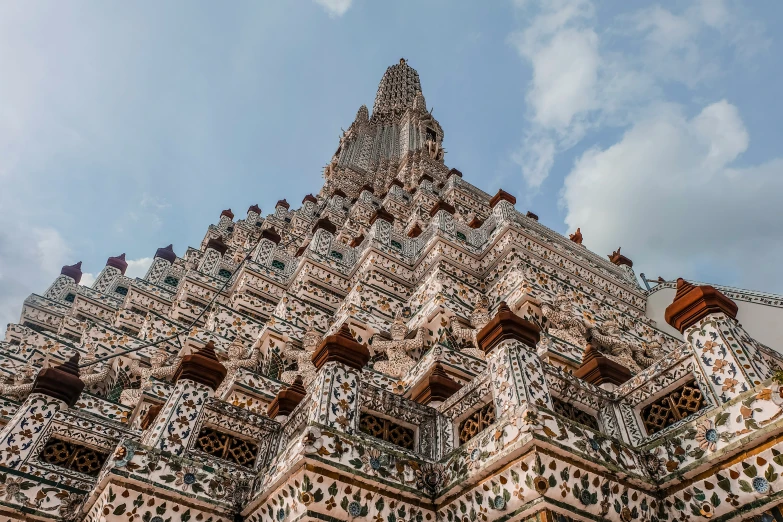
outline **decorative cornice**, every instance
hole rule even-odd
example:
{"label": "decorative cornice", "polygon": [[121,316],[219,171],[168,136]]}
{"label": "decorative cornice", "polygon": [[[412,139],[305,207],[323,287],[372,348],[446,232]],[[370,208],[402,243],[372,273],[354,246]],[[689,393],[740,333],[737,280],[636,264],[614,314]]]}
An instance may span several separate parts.
{"label": "decorative cornice", "polygon": [[329,219],[324,217],[319,219],[314,225],[312,229],[312,233],[315,233],[318,229],[323,229],[332,234],[336,234],[337,227]]}
{"label": "decorative cornice", "polygon": [[618,266],[623,265],[630,266],[628,267],[633,267],[633,262],[628,258],[620,253],[621,248],[619,246],[618,249],[611,254],[607,256],[610,262]]}
{"label": "decorative cornice", "polygon": [[289,416],[300,402],[304,399],[306,392],[301,375],[297,375],[293,383],[288,387],[280,390],[275,398],[268,406],[267,415],[269,418],[274,419],[279,416]]}
{"label": "decorative cornice", "polygon": [[514,205],[516,204],[516,198],[511,194],[501,189],[499,189],[495,196],[492,197],[489,202],[490,207],[493,208],[501,201],[507,201]]}
{"label": "decorative cornice", "polygon": [[708,285],[696,286],[679,277],[677,281],[677,290],[673,302],[665,309],[665,318],[666,322],[682,333],[688,328],[710,314],[723,313],[731,318],[735,318],[738,310],[737,304],[713,287]]}
{"label": "decorative cornice", "polygon": [[520,341],[531,348],[535,348],[540,339],[540,330],[537,325],[518,316],[512,312],[505,302],[501,302],[494,317],[476,334],[476,340],[481,350],[486,354],[492,351],[500,342],[511,339]]}
{"label": "decorative cornice", "polygon": [[366,346],[357,342],[353,337],[347,324],[343,323],[339,331],[335,334],[326,337],[316,349],[312,357],[312,362],[319,371],[327,362],[337,362],[355,369],[361,369],[366,365],[370,358],[370,354]]}
{"label": "decorative cornice", "polygon": [[411,395],[411,400],[421,404],[428,404],[433,401],[442,402],[446,400],[460,390],[462,386],[447,374],[440,363],[436,363],[431,370],[427,378],[422,381],[422,385],[417,386]]}
{"label": "decorative cornice", "polygon": [[583,356],[582,363],[574,372],[574,376],[594,385],[599,386],[605,383],[613,384],[618,386],[629,380],[632,376],[630,370],[615,361],[603,356],[592,344],[589,344]]}
{"label": "decorative cornice", "polygon": [[127,268],[128,264],[125,259],[125,253],[123,253],[119,256],[114,257],[110,257],[107,259],[106,266],[113,267],[119,269],[123,275],[124,275]]}
{"label": "decorative cornice", "polygon": [[225,243],[222,238],[219,236],[211,239],[207,242],[206,249],[212,248],[218,252],[222,255],[227,251],[229,247]]}
{"label": "decorative cornice", "polygon": [[386,221],[393,224],[396,218],[383,207],[381,205],[377,210],[371,218],[368,224],[372,225],[377,219],[382,219],[380,220]]}
{"label": "decorative cornice", "polygon": [[61,268],[61,275],[65,275],[72,278],[77,284],[80,282],[82,275],[81,267],[82,263],[80,260],[79,262],[73,265],[66,265]]}
{"label": "decorative cornice", "polygon": [[430,217],[435,216],[439,211],[443,210],[452,215],[455,213],[455,208],[450,204],[443,200],[439,200],[433,207],[430,212]]}
{"label": "decorative cornice", "polygon": [[275,232],[274,229],[269,228],[262,230],[261,237],[262,239],[266,239],[278,244],[280,243],[281,239],[280,235]]}
{"label": "decorative cornice", "polygon": [[174,383],[184,379],[190,380],[204,385],[216,390],[227,374],[227,370],[218,360],[214,348],[214,342],[210,341],[202,348],[196,352],[183,357],[181,362],[173,378]]}
{"label": "decorative cornice", "polygon": [[161,258],[173,264],[176,260],[177,256],[173,249],[173,244],[171,244],[162,248],[158,248],[154,257],[157,258]]}
{"label": "decorative cornice", "polygon": [[82,392],[85,386],[84,382],[79,378],[79,371],[78,364],[80,356],[78,352],[62,364],[57,366],[42,369],[37,375],[30,393],[41,393],[64,402],[70,407],[74,406]]}

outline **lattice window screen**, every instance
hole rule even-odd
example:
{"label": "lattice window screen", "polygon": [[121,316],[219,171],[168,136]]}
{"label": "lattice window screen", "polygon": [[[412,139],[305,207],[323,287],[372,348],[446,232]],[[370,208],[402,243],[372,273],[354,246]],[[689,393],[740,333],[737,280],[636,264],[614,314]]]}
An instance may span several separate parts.
{"label": "lattice window screen", "polygon": [[648,434],[651,435],[666,428],[682,419],[699,411],[704,406],[704,397],[694,380],[680,387],[645,407],[642,411],[642,419]]}

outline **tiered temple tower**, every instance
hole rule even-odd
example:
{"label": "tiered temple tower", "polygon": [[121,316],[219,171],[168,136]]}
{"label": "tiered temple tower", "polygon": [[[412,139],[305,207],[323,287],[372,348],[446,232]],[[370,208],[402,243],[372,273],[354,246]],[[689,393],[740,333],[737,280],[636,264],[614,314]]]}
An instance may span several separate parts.
{"label": "tiered temple tower", "polygon": [[[454,522],[507,520],[566,521],[783,520],[777,505],[783,500],[783,397],[780,354],[754,339],[736,320],[748,302],[783,309],[783,298],[679,281],[643,291],[625,254],[596,255],[583,246],[581,230],[567,238],[542,225],[534,213],[517,209],[514,196],[502,190],[491,196],[464,180],[461,172],[445,165],[444,131],[427,108],[418,73],[403,60],[386,69],[371,113],[362,105],[325,170],[323,187],[294,210],[284,198],[266,215],[254,204],[243,218],[225,209],[198,245],[178,256],[171,245],[158,249],[145,278],[127,278],[125,255],[110,258],[91,287],[81,285],[81,263],[65,267],[47,291],[24,300],[19,323],[9,325],[0,348],[0,519],[112,521],[297,521]],[[659,301],[670,290],[664,314]]]}

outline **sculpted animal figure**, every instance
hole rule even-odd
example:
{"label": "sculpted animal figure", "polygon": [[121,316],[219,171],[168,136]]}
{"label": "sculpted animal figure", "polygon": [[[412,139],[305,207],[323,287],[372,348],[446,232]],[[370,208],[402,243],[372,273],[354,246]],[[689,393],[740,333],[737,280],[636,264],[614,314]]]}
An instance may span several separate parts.
{"label": "sculpted animal figure", "polygon": [[179,364],[181,357],[175,357],[170,365],[165,365],[169,355],[165,350],[161,349],[150,357],[150,367],[142,367],[139,359],[134,359],[131,364],[130,373],[141,377],[141,386],[137,389],[126,389],[121,392],[120,398],[120,402],[125,405],[133,407],[137,405],[141,398],[145,390],[151,389],[152,383],[152,378],[163,379],[173,376]]}
{"label": "sculpted animal figure", "polygon": [[390,329],[392,340],[387,340],[376,334],[372,337],[372,348],[379,353],[386,353],[388,360],[375,362],[374,369],[380,372],[398,378],[404,376],[415,364],[415,360],[408,355],[409,351],[423,347],[423,329],[418,330],[415,339],[405,339],[409,331],[402,316],[401,312],[397,312],[393,323]]}
{"label": "sculpted animal figure", "polygon": [[285,358],[296,361],[298,369],[286,371],[281,375],[281,380],[291,385],[299,374],[302,378],[303,384],[306,388],[315,379],[317,372],[316,368],[312,362],[312,356],[321,337],[319,333],[311,325],[305,333],[302,340],[302,349],[296,348],[291,341],[287,341],[282,350],[282,354]]}
{"label": "sculpted animal figure", "polygon": [[249,354],[239,339],[235,339],[228,349],[228,359],[221,362],[227,370],[227,373],[221,384],[216,391],[216,395],[221,395],[233,382],[240,368],[250,368],[255,367],[258,363],[258,351],[257,347],[252,347]]}
{"label": "sculpted animal figure", "polygon": [[459,341],[465,343],[471,343],[474,347],[461,348],[461,352],[483,360],[485,357],[484,351],[480,350],[476,337],[478,332],[489,322],[490,318],[488,308],[488,304],[485,298],[479,296],[476,300],[471,316],[471,327],[466,327],[452,316],[449,323],[453,336]]}

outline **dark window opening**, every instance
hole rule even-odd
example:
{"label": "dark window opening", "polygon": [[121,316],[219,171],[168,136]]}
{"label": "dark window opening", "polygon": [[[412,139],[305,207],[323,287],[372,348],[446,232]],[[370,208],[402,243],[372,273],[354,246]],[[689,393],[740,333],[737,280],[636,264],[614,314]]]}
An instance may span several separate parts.
{"label": "dark window opening", "polygon": [[224,269],[220,269],[218,272],[218,276],[222,278],[227,279],[231,277],[232,273],[228,270]]}
{"label": "dark window opening", "polygon": [[282,262],[278,260],[273,260],[272,263],[272,267],[278,270],[284,270],[285,268],[285,263]]}
{"label": "dark window opening", "polygon": [[594,430],[599,431],[599,425],[595,416],[580,409],[569,403],[555,397],[552,397],[554,411],[559,414],[577,423],[582,424]]}
{"label": "dark window opening", "polygon": [[669,393],[642,409],[642,419],[648,434],[652,435],[681,420],[699,411],[704,405],[704,399],[703,394],[694,380]]}
{"label": "dark window opening", "polygon": [[171,286],[177,286],[179,283],[179,279],[176,277],[171,276],[167,276],[164,280],[164,283]]}
{"label": "dark window opening", "polygon": [[45,462],[50,464],[93,476],[97,476],[108,456],[108,454],[101,451],[71,442],[52,437],[47,442],[40,454],[40,459]]}
{"label": "dark window opening", "polygon": [[415,432],[413,429],[402,426],[384,418],[378,417],[368,413],[363,412],[360,417],[360,431],[374,437],[410,450],[414,450]]}
{"label": "dark window opening", "polygon": [[495,422],[495,410],[494,403],[490,402],[469,416],[460,423],[459,428],[459,438],[460,444],[464,444],[470,440],[482,431]]}
{"label": "dark window opening", "polygon": [[115,293],[125,296],[128,292],[128,288],[123,286],[119,286],[115,288]]}
{"label": "dark window opening", "polygon": [[72,293],[68,293],[64,298],[64,301],[71,303],[73,303],[75,299],[76,295]]}
{"label": "dark window opening", "polygon": [[199,434],[196,443],[196,448],[218,458],[232,462],[241,466],[252,467],[255,463],[258,453],[258,447],[257,443],[223,432],[208,427],[204,427]]}

